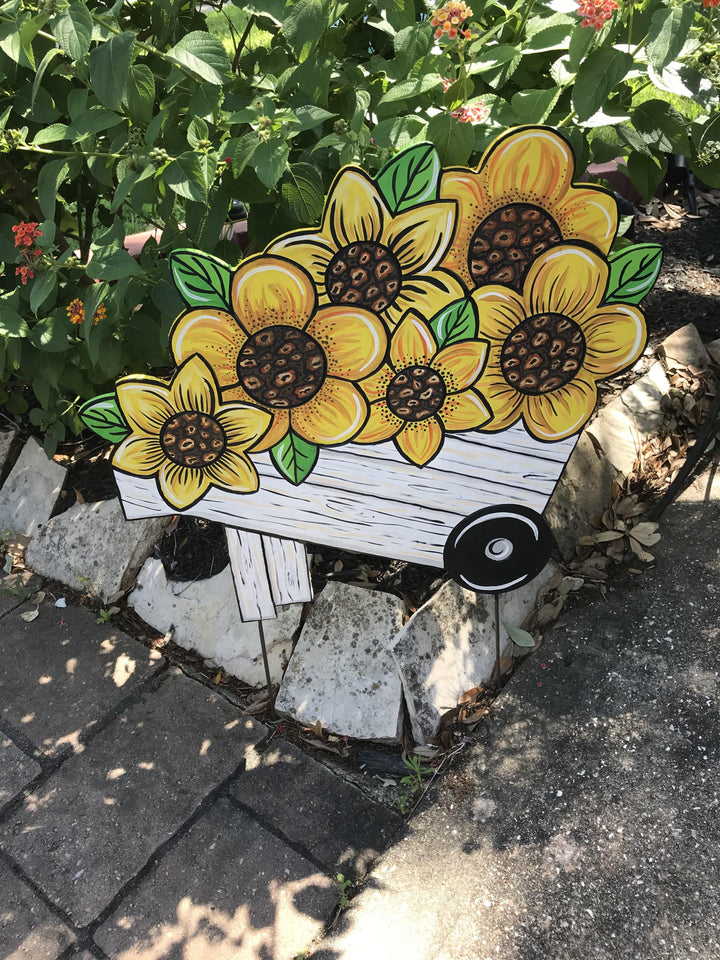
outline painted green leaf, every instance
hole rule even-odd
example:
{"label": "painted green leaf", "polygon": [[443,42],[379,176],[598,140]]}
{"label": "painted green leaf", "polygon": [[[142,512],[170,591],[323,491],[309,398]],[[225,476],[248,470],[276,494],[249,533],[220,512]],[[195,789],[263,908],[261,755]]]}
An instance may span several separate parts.
{"label": "painted green leaf", "polygon": [[114,392],[93,398],[82,405],[78,413],[79,417],[86,426],[102,438],[112,443],[119,443],[130,433],[130,429],[117,402]]}
{"label": "painted green leaf", "polygon": [[437,200],[441,165],[439,156],[434,146],[428,143],[423,143],[406,149],[389,161],[381,170],[375,179],[379,190],[392,214],[429,202]]}
{"label": "painted green leaf", "polygon": [[607,294],[604,303],[619,302],[637,304],[649,293],[658,277],[662,261],[662,246],[648,243],[630,246],[610,258],[610,274]]}
{"label": "painted green leaf", "polygon": [[279,473],[295,485],[301,484],[310,474],[316,465],[319,454],[319,447],[305,440],[290,429],[283,439],[270,449],[270,454],[273,462]]}
{"label": "painted green leaf", "polygon": [[221,260],[210,255],[194,250],[177,250],[170,254],[171,268],[175,284],[184,302],[190,307],[218,307],[224,310],[230,310],[230,284],[231,268]]}
{"label": "painted green leaf", "polygon": [[430,326],[434,334],[440,349],[451,344],[476,338],[478,330],[478,319],[477,308],[474,302],[469,298],[456,301],[445,308],[430,321]]}

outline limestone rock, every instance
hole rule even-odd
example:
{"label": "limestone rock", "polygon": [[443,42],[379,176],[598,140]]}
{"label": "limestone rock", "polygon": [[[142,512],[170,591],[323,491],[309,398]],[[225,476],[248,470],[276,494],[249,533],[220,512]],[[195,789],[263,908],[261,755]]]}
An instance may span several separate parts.
{"label": "limestone rock", "polygon": [[65,512],[49,520],[29,544],[26,554],[26,564],[37,573],[59,580],[76,589],[86,587],[105,602],[128,588],[169,521],[167,517],[126,521],[118,499],[89,504],[75,504]]}
{"label": "limestone rock", "polygon": [[[138,577],[137,586],[127,599],[138,615],[151,626],[165,634],[173,627],[173,640],[182,647],[195,651],[230,674],[252,685],[265,684],[265,678],[258,624],[241,622],[230,566],[211,578],[187,583],[168,581],[161,561],[151,557],[144,565]],[[263,625],[271,676],[276,683],[281,679],[283,663],[291,653],[293,636],[300,624],[302,605],[294,604],[286,607],[278,607],[278,619],[265,621]]]}
{"label": "limestone rock", "polygon": [[276,701],[276,709],[304,723],[314,724],[319,720],[324,728],[336,734],[363,739],[393,741],[399,738],[401,711],[401,683],[388,647],[402,625],[403,605],[401,600],[391,595],[337,583],[328,583],[315,601],[288,667]]}
{"label": "limestone rock", "polygon": [[704,345],[710,357],[715,364],[720,364],[720,339],[717,339]]}
{"label": "limestone rock", "polygon": [[[402,681],[414,738],[419,743],[436,734],[441,716],[455,706],[463,693],[491,677],[495,662],[494,598],[490,595],[479,595],[449,581],[426,603],[413,616],[398,633],[391,647]],[[520,626],[536,602],[537,593],[558,568],[550,561],[539,575],[523,587],[500,597],[500,620],[512,626]],[[510,648],[511,642],[505,629],[501,625],[501,649],[503,653]]]}
{"label": "limestone rock", "polygon": [[645,375],[623,391],[621,395],[601,409],[596,419],[588,426],[587,431],[597,442],[612,465],[625,476],[629,474],[640,449],[645,440],[660,428],[665,418],[661,400],[669,391],[669,382],[661,364],[657,361]]}
{"label": "limestone rock", "polygon": [[62,488],[66,474],[65,469],[47,457],[37,440],[30,438],[26,443],[19,457],[0,490],[0,533],[6,530],[25,536],[33,536],[49,518]]}
{"label": "limestone rock", "polygon": [[694,324],[690,323],[675,331],[663,341],[660,347],[660,352],[666,357],[669,366],[680,366],[698,369],[706,367],[710,361],[710,356]]}
{"label": "limestone rock", "polygon": [[3,470],[7,461],[13,442],[16,436],[16,431],[12,430],[7,430],[3,431],[0,431],[0,476],[2,476]]}

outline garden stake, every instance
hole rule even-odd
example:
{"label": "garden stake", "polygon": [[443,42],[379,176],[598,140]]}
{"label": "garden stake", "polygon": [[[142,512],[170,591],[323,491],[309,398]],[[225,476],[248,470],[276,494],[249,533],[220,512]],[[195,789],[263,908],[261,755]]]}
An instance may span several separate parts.
{"label": "garden stake", "polygon": [[501,679],[500,660],[501,655],[500,650],[500,610],[499,593],[494,593],[494,611],[495,633],[495,653],[496,657],[493,678],[497,688],[499,691]]}
{"label": "garden stake", "polygon": [[268,698],[271,701],[272,693],[272,684],[265,640],[262,620],[257,620],[258,628],[266,679]]}

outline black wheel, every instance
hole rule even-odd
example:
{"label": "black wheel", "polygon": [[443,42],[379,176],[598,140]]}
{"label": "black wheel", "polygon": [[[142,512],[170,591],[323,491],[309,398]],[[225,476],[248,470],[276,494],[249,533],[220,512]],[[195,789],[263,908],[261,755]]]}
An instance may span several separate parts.
{"label": "black wheel", "polygon": [[526,507],[508,504],[484,508],[465,518],[456,526],[446,541],[444,552],[444,566],[451,577],[462,586],[480,593],[493,593],[508,592],[523,586],[541,571],[549,559],[555,541],[546,520],[538,513]]}

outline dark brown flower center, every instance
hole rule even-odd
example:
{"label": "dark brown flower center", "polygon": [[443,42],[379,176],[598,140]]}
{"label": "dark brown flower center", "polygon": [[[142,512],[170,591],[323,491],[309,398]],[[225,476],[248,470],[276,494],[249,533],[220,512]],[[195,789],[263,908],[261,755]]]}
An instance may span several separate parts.
{"label": "dark brown flower center", "polygon": [[545,250],[562,242],[562,235],[554,219],[541,208],[528,203],[513,203],[498,209],[478,226],[471,240],[468,253],[468,267],[475,284],[479,286],[490,283],[501,283],[520,290],[531,263]]}
{"label": "dark brown flower center", "polygon": [[333,304],[352,304],[379,313],[391,305],[400,293],[402,275],[400,264],[394,255],[383,246],[372,241],[358,241],[343,248],[334,255],[326,271],[326,287],[329,298]]}
{"label": "dark brown flower center", "polygon": [[586,351],[586,342],[581,327],[573,320],[558,313],[544,313],[528,318],[520,323],[504,342],[501,353],[501,368],[506,381],[519,392],[528,395],[543,395],[559,388],[573,380],[582,367]]}
{"label": "dark brown flower center", "polygon": [[249,395],[260,404],[275,409],[290,409],[304,404],[316,395],[325,381],[327,370],[326,356],[316,340],[303,331],[288,325],[275,325],[263,329],[248,339],[239,354],[237,370],[240,382]]}
{"label": "dark brown flower center", "polygon": [[389,409],[397,416],[405,421],[415,422],[427,419],[436,413],[442,405],[446,396],[446,385],[439,373],[427,366],[416,366],[407,368],[395,374],[388,386],[386,393],[386,399]]}
{"label": "dark brown flower center", "polygon": [[210,465],[220,457],[226,448],[227,442],[224,431],[218,422],[211,416],[195,411],[185,411],[177,414],[165,422],[161,430],[159,439],[162,449],[169,460],[184,467],[202,468]]}

